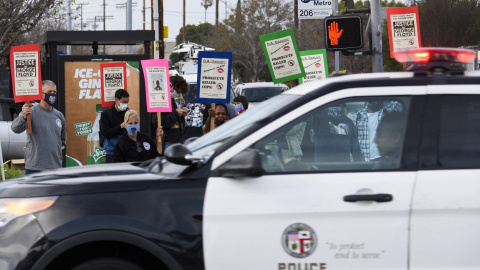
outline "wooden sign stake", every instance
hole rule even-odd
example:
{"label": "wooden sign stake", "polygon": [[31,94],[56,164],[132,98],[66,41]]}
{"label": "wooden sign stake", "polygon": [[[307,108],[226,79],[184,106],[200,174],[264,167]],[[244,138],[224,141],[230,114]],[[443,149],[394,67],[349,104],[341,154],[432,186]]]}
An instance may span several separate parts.
{"label": "wooden sign stake", "polygon": [[[29,114],[25,117],[27,117],[27,132],[31,134],[32,132],[31,116],[31,114]],[[30,101],[26,101],[26,103],[31,109],[30,105]]]}

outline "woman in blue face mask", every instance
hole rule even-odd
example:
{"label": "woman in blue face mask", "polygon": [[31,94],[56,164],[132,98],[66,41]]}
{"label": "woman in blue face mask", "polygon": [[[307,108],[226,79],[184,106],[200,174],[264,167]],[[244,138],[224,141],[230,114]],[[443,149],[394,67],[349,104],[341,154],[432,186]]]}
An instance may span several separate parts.
{"label": "woman in blue face mask", "polygon": [[[161,155],[163,151],[161,143],[156,144],[149,136],[139,131],[140,127],[139,117],[136,111],[130,110],[125,113],[124,119],[126,127],[126,132],[121,136],[120,136],[114,149],[114,155],[113,162],[120,162],[145,161],[155,157]],[[161,127],[156,131],[156,136],[163,136],[163,131]]]}

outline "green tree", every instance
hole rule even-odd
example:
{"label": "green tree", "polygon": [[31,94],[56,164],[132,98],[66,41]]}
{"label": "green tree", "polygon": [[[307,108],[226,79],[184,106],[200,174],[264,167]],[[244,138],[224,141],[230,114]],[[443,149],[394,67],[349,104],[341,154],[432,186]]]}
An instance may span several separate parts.
{"label": "green tree", "polygon": [[432,46],[437,47],[441,46],[450,47],[454,47],[476,45],[480,45],[480,2],[477,0],[424,0],[422,1],[417,1],[419,11],[420,29],[422,40],[422,46]]}
{"label": "green tree", "polygon": [[[43,20],[52,16],[58,13],[62,5],[71,0],[2,0],[0,3],[0,57],[8,57],[11,46],[22,44],[26,40],[23,36],[40,23]],[[29,39],[28,43],[38,42],[38,40]]]}
{"label": "green tree", "polygon": [[228,39],[225,50],[233,51],[233,64],[235,73],[240,76],[240,80],[244,81],[271,80],[270,73],[261,71],[269,71],[259,37],[262,35],[275,32],[284,29],[293,21],[292,6],[292,2],[285,0],[272,0],[268,1],[256,0],[246,0],[239,4],[237,2],[237,7],[230,18],[225,21],[226,32],[224,38]]}

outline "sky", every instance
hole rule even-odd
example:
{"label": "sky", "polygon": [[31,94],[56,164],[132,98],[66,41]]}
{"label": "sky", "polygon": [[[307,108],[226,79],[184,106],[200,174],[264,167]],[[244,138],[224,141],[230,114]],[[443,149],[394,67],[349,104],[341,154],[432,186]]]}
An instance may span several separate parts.
{"label": "sky", "polygon": [[[183,0],[163,0],[164,16],[164,25],[168,27],[168,37],[165,41],[175,41],[175,37],[180,33],[180,30],[183,25]],[[72,9],[78,8],[77,14],[79,18],[72,20],[72,26],[76,29],[80,29],[80,7],[78,4],[83,3],[83,22],[92,21],[83,29],[94,31],[93,27],[95,16],[103,16],[103,0],[77,0],[76,4],[72,5]],[[113,16],[113,19],[106,19],[105,30],[126,30],[126,8],[117,7],[118,4],[126,4],[127,0],[105,0],[106,5],[105,14],[106,17]],[[201,23],[205,22],[205,9],[201,4],[202,0],[186,0],[186,25],[191,24],[197,25]],[[132,30],[143,30],[143,16],[142,12],[144,0],[132,0],[133,5],[132,10]],[[236,4],[237,0],[220,0],[219,5],[219,21],[225,20],[225,8],[227,5],[227,12],[231,14],[231,10]],[[146,16],[145,30],[151,30],[151,10],[150,8],[151,0],[145,0]],[[206,21],[215,25],[215,0],[212,6],[207,9],[206,17]],[[97,30],[103,30],[103,22],[97,17]]]}
{"label": "sky", "polygon": [[[103,2],[105,1],[106,5],[106,17],[113,16],[113,19],[106,19],[105,30],[126,30],[126,8],[117,7],[118,4],[126,5],[128,0],[76,0],[76,4],[72,5],[72,9],[79,8],[77,13],[79,17],[72,24],[74,28],[80,29],[80,8],[79,4],[83,2],[83,22],[91,21],[84,30],[94,30],[93,23],[95,16],[103,16]],[[183,0],[163,0],[164,16],[164,25],[168,27],[168,37],[165,41],[175,41],[175,37],[180,33],[180,30],[183,25]],[[145,1],[146,19],[145,30],[151,30],[151,7],[150,9],[151,0],[131,0],[133,4],[132,11],[132,30],[143,30],[143,18],[142,9]],[[186,0],[186,25],[191,24],[196,25],[205,22],[205,9],[201,4],[202,0]],[[232,9],[236,7],[237,0],[220,0],[219,5],[219,20],[222,21],[226,18],[226,12],[231,15]],[[212,6],[207,9],[206,16],[206,21],[215,25],[215,0]],[[98,25],[97,30],[103,30],[103,22],[96,21]],[[405,3],[408,0],[399,0]]]}

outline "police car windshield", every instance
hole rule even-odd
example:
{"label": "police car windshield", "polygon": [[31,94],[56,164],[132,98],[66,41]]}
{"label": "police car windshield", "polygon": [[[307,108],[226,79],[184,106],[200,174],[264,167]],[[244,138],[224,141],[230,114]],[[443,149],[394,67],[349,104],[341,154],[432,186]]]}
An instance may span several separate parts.
{"label": "police car windshield", "polygon": [[249,109],[245,112],[229,121],[212,131],[204,135],[186,146],[189,148],[193,155],[198,157],[202,157],[208,154],[225,141],[235,136],[256,123],[274,114],[285,107],[285,105],[301,97],[296,95],[278,95],[263,102],[251,109]]}
{"label": "police car windshield", "polygon": [[267,99],[277,95],[281,93],[284,89],[281,87],[261,87],[259,88],[245,88],[243,91],[242,95],[250,102],[261,102]]}

